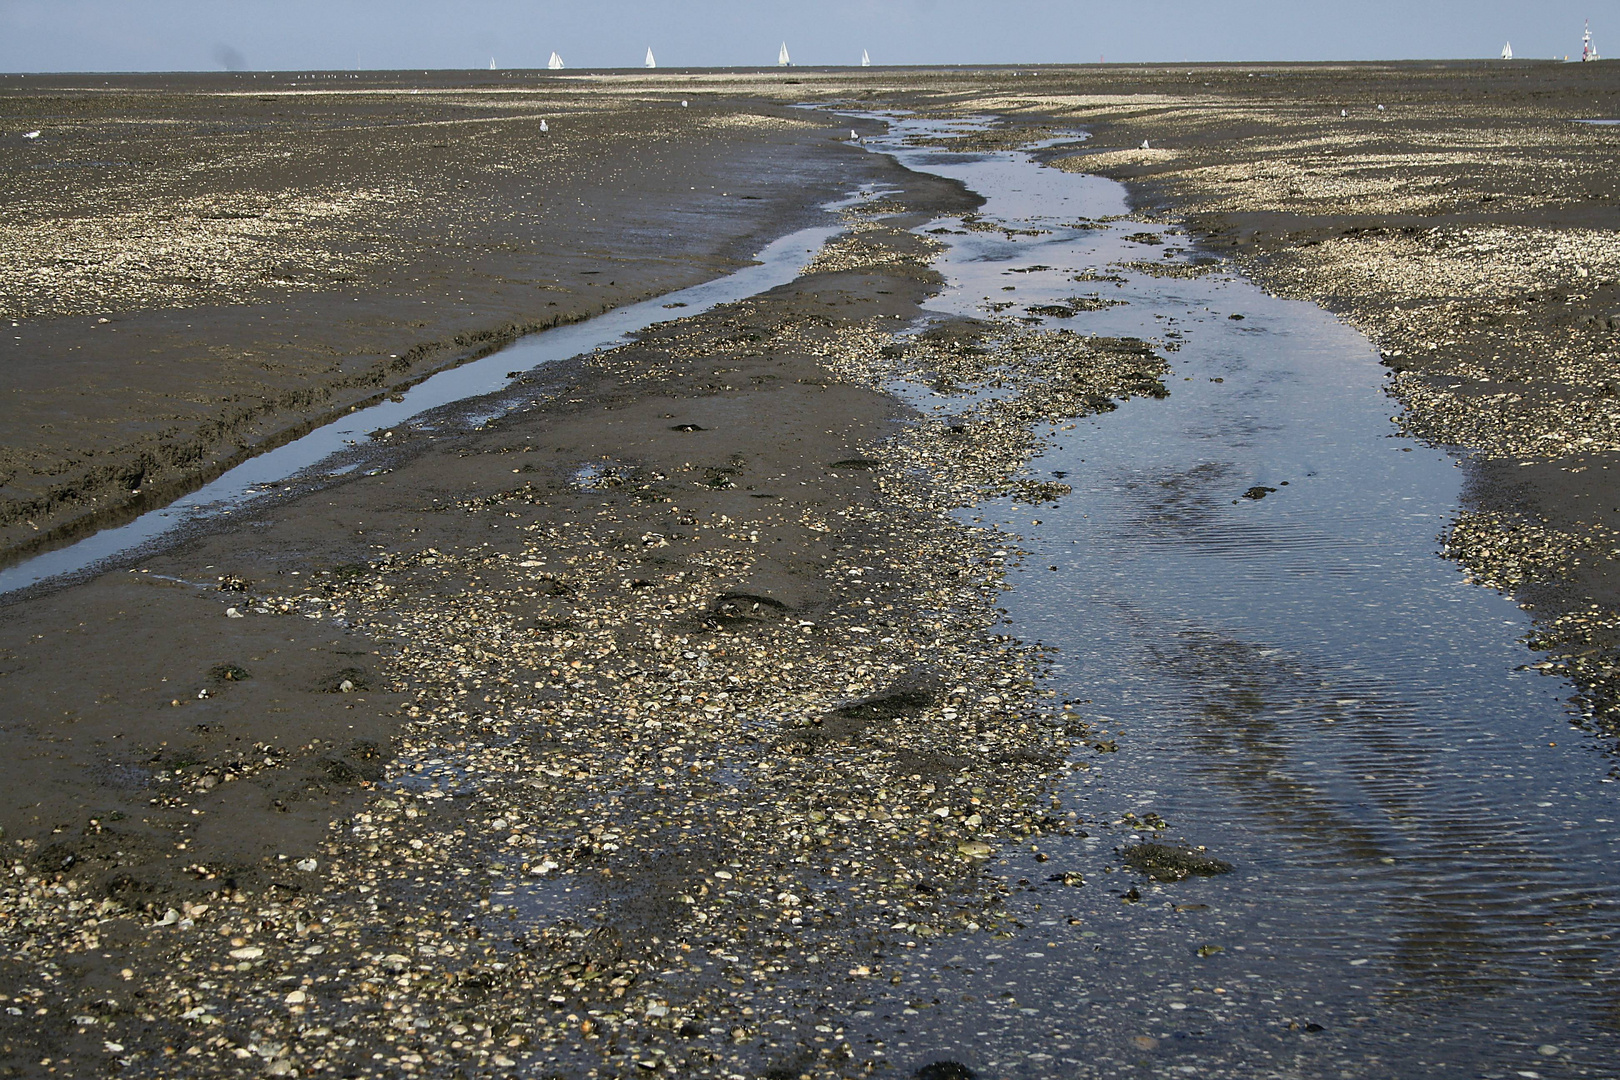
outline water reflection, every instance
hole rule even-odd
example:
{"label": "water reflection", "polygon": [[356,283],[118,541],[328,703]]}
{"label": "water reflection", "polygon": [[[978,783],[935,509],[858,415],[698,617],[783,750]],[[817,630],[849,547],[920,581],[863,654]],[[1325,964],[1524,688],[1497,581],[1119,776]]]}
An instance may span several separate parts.
{"label": "water reflection", "polygon": [[[752,264],[725,276],[683,290],[613,310],[581,322],[534,333],[489,356],[431,376],[398,395],[354,411],[281,446],[248,459],[197,490],[121,526],[103,529],[78,541],[0,569],[0,596],[100,569],[119,559],[128,559],[187,528],[223,517],[282,492],[281,484],[295,478],[328,481],[362,467],[356,462],[342,460],[342,455],[402,425],[411,425],[417,434],[432,432],[430,412],[472,399],[509,391],[480,416],[457,418],[461,426],[476,426],[508,411],[533,406],[535,396],[511,385],[514,379],[541,366],[620,344],[629,336],[670,318],[669,307],[680,307],[687,316],[758,293],[793,280],[806,260],[839,230],[820,226],[799,230],[769,244]],[[876,193],[870,189],[828,205],[829,210],[851,205]]]}
{"label": "water reflection", "polygon": [[[1381,371],[1367,342],[1316,308],[1272,299],[1227,271],[1194,266],[1179,276],[1138,223],[1107,221],[1125,208],[1122,187],[1037,166],[1023,154],[954,154],[904,145],[927,125],[904,121],[887,144],[906,164],[959,179],[989,199],[975,228],[935,222],[949,284],[933,306],[948,315],[1008,314],[1077,332],[1156,339],[1174,364],[1167,401],[1136,400],[1058,433],[1031,471],[1071,484],[1074,493],[1035,514],[1006,501],[978,509],[985,522],[1020,534],[1031,557],[1006,602],[1016,634],[1061,647],[1054,688],[1100,726],[1065,797],[1092,835],[1010,846],[988,870],[1006,883],[1012,933],[912,943],[896,991],[875,1000],[857,1024],[899,1065],[948,1056],[991,1076],[1600,1076],[1620,1057],[1619,845],[1615,842],[1616,794],[1596,748],[1570,727],[1565,684],[1524,671],[1527,620],[1508,600],[1469,585],[1436,554],[1436,537],[1455,510],[1462,472],[1448,456],[1392,437]],[[1164,884],[1128,872],[1117,850],[1143,837],[1204,847],[1236,866],[1231,874]],[[1075,305],[1078,280],[1120,304]],[[900,388],[919,402],[931,388]]]}

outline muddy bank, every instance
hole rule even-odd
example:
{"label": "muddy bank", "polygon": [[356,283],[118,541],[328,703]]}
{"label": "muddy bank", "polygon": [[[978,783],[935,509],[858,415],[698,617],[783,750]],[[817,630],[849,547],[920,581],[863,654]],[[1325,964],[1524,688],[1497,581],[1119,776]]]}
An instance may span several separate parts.
{"label": "muddy bank", "polygon": [[[546,403],[459,436],[400,431],[374,462],[381,469],[135,567],[8,610],[1,633],[8,693],[29,708],[8,725],[5,825],[11,857],[3,1054],[12,1074],[235,1075],[248,1066],[279,1075],[500,1074],[515,1067],[596,1076],[684,1066],[706,1073],[882,1068],[887,1048],[847,1043],[839,1019],[896,992],[884,958],[941,933],[997,926],[1002,885],[977,869],[992,852],[1078,825],[1048,798],[1084,723],[1039,688],[1043,652],[996,632],[1006,551],[941,515],[981,490],[1011,490],[1040,417],[1104,410],[1112,397],[1159,391],[1161,363],[1136,344],[1064,338],[1040,372],[1056,398],[1047,411],[994,403],[971,434],[913,418],[877,387],[899,372],[959,381],[985,377],[998,332],[1041,354],[1026,332],[966,326],[910,346],[893,338],[938,286],[929,243],[908,228],[976,205],[954,185],[893,171],[900,192],[859,214],[796,282],[758,298],[654,329],[635,344],[530,376]],[[109,658],[104,626],[128,645]]]}
{"label": "muddy bank", "polygon": [[[1011,853],[1043,870],[1054,836],[1086,827],[1050,796],[1088,727],[1043,688],[1044,652],[1004,636],[996,603],[1016,550],[949,524],[940,512],[992,493],[1042,504],[1067,492],[1019,474],[1046,422],[1105,410],[1119,397],[1164,394],[1164,363],[1139,343],[1040,333],[1015,323],[956,320],[913,342],[894,339],[936,287],[927,240],[903,231],[943,212],[976,223],[960,190],[891,172],[901,194],[858,215],[801,280],[764,297],[656,329],[635,345],[530,377],[543,404],[459,436],[413,424],[365,463],[376,470],[124,572],[7,610],[0,625],[5,690],[23,706],[6,728],[7,954],[0,1052],[15,1075],[409,1075],[623,1075],[656,1070],[775,1075],[914,1072],[923,1059],[878,1032],[940,1003],[930,980],[907,982],[894,958],[959,930],[1018,931],[1011,884],[979,869],[987,857]],[[921,418],[874,389],[897,376],[961,400]],[[940,108],[987,108],[994,79],[940,76]],[[1143,226],[1141,268],[1181,242],[1163,220]],[[918,79],[890,100],[921,103]]]}
{"label": "muddy bank", "polygon": [[262,74],[110,78],[20,77],[0,89],[6,206],[0,213],[0,307],[7,407],[0,429],[0,554],[16,554],[163,503],[236,462],[337,413],[528,333],[710,278],[737,266],[773,236],[797,226],[872,164],[832,142],[848,132],[762,100],[707,93],[623,92],[532,75],[522,81],[495,76],[359,79]]}

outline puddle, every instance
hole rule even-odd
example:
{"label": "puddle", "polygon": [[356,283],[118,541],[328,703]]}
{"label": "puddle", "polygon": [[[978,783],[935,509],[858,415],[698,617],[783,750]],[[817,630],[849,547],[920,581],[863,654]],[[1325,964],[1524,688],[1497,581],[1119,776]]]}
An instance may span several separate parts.
{"label": "puddle", "polygon": [[[1012,565],[1008,632],[1061,648],[1051,688],[1097,726],[1060,796],[1088,834],[1009,846],[985,870],[1004,881],[1013,922],[994,932],[914,944],[896,962],[902,978],[850,1022],[853,1045],[872,1040],[905,1072],[931,1060],[957,1059],[985,1077],[1318,1076],[1550,1077],[1611,1075],[1620,1053],[1620,850],[1612,762],[1570,720],[1567,684],[1524,670],[1529,620],[1508,600],[1471,585],[1437,553],[1436,537],[1455,513],[1464,472],[1450,456],[1394,437],[1383,372],[1369,343],[1313,306],[1270,298],[1223,267],[1192,274],[1174,230],[1108,219],[1125,211],[1125,189],[1109,181],[1041,168],[1023,153],[954,154],[907,145],[928,126],[907,120],[868,144],[911,167],[959,179],[989,199],[974,230],[948,218],[927,227],[949,247],[937,265],[950,283],[930,307],[945,315],[980,315],[1008,299],[1049,327],[1154,341],[1171,363],[1168,400],[1135,400],[1059,433],[1030,471],[1074,486],[1055,508],[989,503],[966,515],[1020,536],[1028,558]],[[1123,866],[1117,849],[1141,840],[1202,846],[1232,872],[1160,884]],[[1037,309],[1095,289],[1126,304],[1050,318]],[[924,409],[939,405],[926,386],[900,389]]]}
{"label": "puddle", "polygon": [[[0,570],[0,596],[59,578],[84,574],[145,551],[182,530],[251,508],[258,499],[278,497],[282,483],[292,479],[330,479],[360,469],[360,462],[341,460],[346,451],[395,435],[394,429],[412,425],[420,433],[430,429],[413,422],[435,409],[508,389],[518,377],[541,366],[613,346],[656,323],[694,314],[751,296],[793,280],[809,257],[840,229],[828,226],[803,229],[774,241],[756,256],[757,262],[722,278],[608,312],[589,320],[533,334],[492,355],[431,376],[397,397],[351,413],[296,440],[245,461],[194,492],[122,526],[110,528]],[[856,204],[879,192],[869,187],[827,206],[830,211]],[[517,393],[501,403],[508,410],[530,405],[529,397]],[[499,413],[485,411],[473,423],[487,422]]]}

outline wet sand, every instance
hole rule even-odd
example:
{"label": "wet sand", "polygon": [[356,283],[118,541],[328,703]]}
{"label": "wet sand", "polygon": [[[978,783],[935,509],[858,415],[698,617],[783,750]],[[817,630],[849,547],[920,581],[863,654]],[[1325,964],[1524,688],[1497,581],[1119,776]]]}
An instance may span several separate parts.
{"label": "wet sand", "polygon": [[706,94],[683,109],[678,91],[623,93],[530,74],[522,82],[493,73],[469,77],[236,76],[10,78],[0,89],[6,207],[0,215],[0,340],[7,408],[0,424],[0,557],[27,551],[166,502],[235,463],[323,420],[530,332],[705,280],[741,264],[770,237],[789,231],[869,166],[863,155],[832,142],[848,130],[765,101]]}
{"label": "wet sand", "polygon": [[[1131,179],[1149,225],[1177,214],[1216,251],[1230,244],[1260,280],[1339,304],[1394,354],[1415,432],[1479,449],[1480,538],[1457,547],[1479,574],[1524,521],[1552,537],[1510,584],[1563,613],[1603,599],[1605,557],[1562,579],[1549,568],[1592,523],[1578,498],[1606,498],[1599,450],[1523,460],[1551,406],[1501,424],[1521,442],[1491,443],[1421,387],[1450,379],[1478,350],[1410,348],[1395,328],[1424,307],[1375,271],[1412,262],[1406,250],[1309,263],[1322,245],[1268,237],[1272,203],[1209,207],[1223,175],[1340,131],[1334,95],[1422,97],[1427,117],[1478,96],[1473,75],[1349,68],[1041,72],[841,73],[609,80],[610,97],[533,90],[544,100],[443,86],[442,122],[468,143],[453,160],[394,158],[411,83],[300,115],[291,143],[339,132],[348,189],[397,171],[426,193],[397,212],[380,199],[254,239],[255,251],[346,278],[272,279],[224,259],[213,278],[122,293],[124,275],[83,273],[58,290],[13,289],[20,352],[11,433],[17,507],[46,506],[11,525],[16,540],[186,485],[248,447],[553,318],[572,318],[713,274],[858,181],[895,187],[793,285],[529,378],[547,403],[460,434],[412,432],[373,452],[369,472],[121,571],[6,609],[0,635],[9,710],[0,817],[14,870],[4,900],[0,1058],[14,1075],[497,1074],[520,1063],[570,1076],[672,1068],[842,1075],[889,1067],[880,1048],[849,1047],[836,1020],[878,992],[898,944],[1002,919],[996,883],[974,872],[989,849],[1081,827],[1045,800],[1086,725],[1040,690],[1041,649],[996,634],[1004,552],[941,511],[1013,487],[1036,416],[975,433],[927,427],[876,387],[899,369],[970,381],[1006,346],[969,323],[910,348],[892,340],[938,283],[914,225],[976,206],[962,191],[857,154],[783,105],[801,99],[1010,115],[1005,142],[1084,124],[1096,133],[1084,166]],[[1129,343],[1088,342],[1060,358],[1058,414],[1079,416],[1156,387],[1151,353]],[[252,184],[223,160],[197,206],[253,191],[251,214],[331,192],[270,162]],[[1584,75],[1541,66],[1531,97],[1479,119],[1535,127],[1588,101]],[[572,110],[590,127],[587,174],[559,177],[534,145],[534,111]],[[1514,322],[1513,369],[1531,382],[1554,374],[1537,343],[1598,332],[1538,303]],[[1539,185],[1502,225],[1579,238],[1613,212],[1612,192],[1567,221]],[[177,109],[170,83],[105,100],[65,93],[48,108]],[[1335,190],[1323,229],[1361,245],[1362,217],[1402,229],[1411,208],[1369,205],[1347,226]],[[669,116],[718,118],[705,143],[648,156]],[[229,210],[181,213],[186,251],[218,250]],[[143,222],[159,218],[156,194],[136,183],[108,206]],[[65,214],[42,182],[13,236]],[[151,381],[130,380],[113,330],[140,338]],[[47,96],[9,93],[16,117],[43,128]],[[86,464],[144,459],[153,445],[181,448],[132,474]],[[222,141],[202,115],[177,161]],[[1600,169],[1554,144],[1567,183]],[[1130,156],[1141,140],[1188,143],[1164,158]],[[1443,265],[1478,267],[1478,254],[1437,243]],[[271,403],[233,427],[230,397]],[[1344,265],[1367,268],[1354,291],[1329,287]],[[553,216],[521,220],[534,190]],[[1406,144],[1456,136],[1438,121]],[[14,240],[14,266],[40,263]]]}

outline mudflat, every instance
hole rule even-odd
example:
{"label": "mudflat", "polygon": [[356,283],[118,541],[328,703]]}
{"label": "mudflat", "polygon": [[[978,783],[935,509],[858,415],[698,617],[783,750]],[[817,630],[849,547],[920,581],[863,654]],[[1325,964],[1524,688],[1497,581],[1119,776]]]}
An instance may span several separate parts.
{"label": "mudflat", "polygon": [[[497,1075],[515,1069],[579,1076],[651,1071],[844,1076],[917,1065],[892,1048],[850,1046],[838,1020],[874,1003],[908,1008],[884,961],[906,942],[998,926],[1002,887],[976,870],[995,850],[1082,827],[1051,795],[1089,729],[1083,710],[1041,690],[1042,647],[997,633],[1007,549],[946,513],[995,493],[1038,503],[1064,494],[1020,477],[1040,426],[1166,392],[1153,346],[964,320],[900,337],[940,282],[924,226],[944,217],[973,228],[974,195],[851,147],[850,124],[795,103],[1001,117],[975,144],[1012,147],[1086,129],[1091,141],[1050,151],[1053,165],[1127,179],[1141,220],[1180,247],[1227,254],[1269,287],[1340,309],[1381,345],[1411,434],[1471,451],[1476,494],[1450,540],[1464,566],[1534,605],[1599,724],[1611,722],[1610,445],[1615,284],[1613,128],[1572,123],[1620,109],[1613,65],[1496,64],[619,75],[562,79],[523,74],[4,80],[8,205],[0,214],[10,402],[1,419],[11,552],[137,511],[316,421],[531,331],[717,275],[861,184],[877,189],[790,286],[652,329],[630,344],[524,375],[528,406],[500,414],[474,401],[365,450],[367,468],[111,573],[11,604],[0,619],[5,740],[2,1065],[13,1075]],[[945,386],[1006,381],[1021,393],[969,425],[921,417],[883,391],[899,375]]]}
{"label": "mudflat", "polygon": [[0,120],[8,146],[0,171],[7,195],[0,217],[0,293],[7,409],[0,423],[0,547],[14,555],[166,502],[238,461],[338,413],[531,332],[695,283],[735,267],[834,194],[867,164],[832,138],[848,128],[756,98],[746,108],[714,94],[683,106],[678,90],[579,88],[574,81],[243,74],[227,76],[9,79],[0,89]]}

